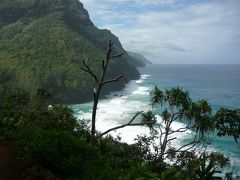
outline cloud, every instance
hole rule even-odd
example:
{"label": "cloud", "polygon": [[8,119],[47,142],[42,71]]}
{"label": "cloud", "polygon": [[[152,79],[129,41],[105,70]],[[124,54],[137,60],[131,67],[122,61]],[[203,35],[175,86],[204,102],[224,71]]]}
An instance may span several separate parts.
{"label": "cloud", "polygon": [[82,0],[83,4],[89,11],[90,16],[97,27],[110,29],[114,34],[118,36],[125,49],[141,53],[146,56],[151,60],[160,63],[240,63],[239,50],[240,52],[240,0],[213,0],[209,1],[201,0],[141,0]]}

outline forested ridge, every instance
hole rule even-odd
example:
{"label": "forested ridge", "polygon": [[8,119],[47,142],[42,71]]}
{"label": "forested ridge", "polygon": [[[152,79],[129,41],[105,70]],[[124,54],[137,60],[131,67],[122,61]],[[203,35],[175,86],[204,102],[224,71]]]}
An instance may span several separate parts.
{"label": "forested ridge", "polygon": [[[99,30],[90,20],[87,10],[85,10],[82,3],[77,0],[14,0],[12,1],[4,0],[0,2],[0,61],[0,78],[1,84],[0,88],[1,94],[12,89],[17,89],[29,92],[36,92],[37,89],[43,88],[52,93],[56,102],[73,103],[89,100],[91,94],[91,90],[94,82],[85,72],[81,71],[82,61],[87,58],[89,64],[97,74],[99,74],[102,61],[105,57],[107,41],[111,39],[114,43],[114,48],[113,50],[115,54],[125,52],[124,56],[111,62],[107,76],[110,78],[120,74],[124,75],[127,80],[136,79],[139,77],[139,73],[132,63],[132,58],[126,53],[117,37],[112,34],[109,30]],[[103,94],[112,90],[122,88],[126,81],[121,81],[112,86],[104,88]]]}

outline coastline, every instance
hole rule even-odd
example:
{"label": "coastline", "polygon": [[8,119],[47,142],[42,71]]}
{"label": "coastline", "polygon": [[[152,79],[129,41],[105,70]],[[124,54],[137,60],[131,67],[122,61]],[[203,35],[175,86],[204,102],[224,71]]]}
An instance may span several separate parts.
{"label": "coastline", "polygon": [[[158,85],[163,89],[179,85],[179,86],[189,90],[194,99],[203,97],[208,99],[212,105],[214,111],[220,108],[223,103],[226,107],[239,108],[238,100],[240,96],[238,90],[240,86],[235,83],[240,78],[234,74],[239,74],[235,66],[230,66],[223,69],[223,65],[221,68],[216,68],[212,65],[208,66],[189,65],[183,66],[184,65],[178,66],[175,65],[171,66],[161,66],[161,68],[155,65],[156,66],[148,66],[145,68],[138,68],[141,74],[141,78],[136,81],[132,81],[125,85],[126,88],[118,93],[111,92],[110,96],[105,96],[99,104],[97,127],[99,131],[105,131],[107,128],[116,126],[129,120],[136,111],[145,110],[147,111],[150,108],[148,95],[151,89],[154,85]],[[232,167],[237,166],[234,168],[239,169],[240,156],[237,147],[232,138],[223,138],[212,136],[212,143],[210,146],[211,150],[222,153],[230,158],[232,163]],[[80,119],[89,119],[91,114],[91,103],[76,105],[72,107],[76,116]],[[139,128],[131,128],[118,131],[114,135],[121,134],[122,140],[126,140],[130,141],[137,135],[135,134],[146,130]],[[195,76],[189,76],[193,71],[196,73]],[[216,85],[220,88],[216,94]],[[207,70],[210,74],[207,76],[205,75]],[[229,81],[229,79],[236,80],[233,82]],[[181,80],[185,78],[185,82]],[[228,96],[224,96],[224,94],[228,94]],[[191,134],[186,134],[186,136],[190,135]],[[197,79],[199,83],[196,83]]]}

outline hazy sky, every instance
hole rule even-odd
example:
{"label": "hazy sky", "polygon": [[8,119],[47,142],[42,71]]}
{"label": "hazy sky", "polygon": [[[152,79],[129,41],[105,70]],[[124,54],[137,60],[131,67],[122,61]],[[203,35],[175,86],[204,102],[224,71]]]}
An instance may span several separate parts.
{"label": "hazy sky", "polygon": [[88,11],[92,20],[96,26],[102,29],[109,29],[119,38],[126,50],[137,52],[142,54],[152,61],[158,63],[176,64],[187,63],[194,63],[227,64],[240,63],[240,0],[80,0]]}

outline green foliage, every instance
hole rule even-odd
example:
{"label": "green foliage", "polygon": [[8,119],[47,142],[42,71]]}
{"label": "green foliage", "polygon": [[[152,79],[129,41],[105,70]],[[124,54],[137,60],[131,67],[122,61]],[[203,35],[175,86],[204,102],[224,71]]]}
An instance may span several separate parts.
{"label": "green foliage", "polygon": [[152,111],[149,111],[145,113],[142,113],[142,123],[147,124],[147,126],[151,129],[152,129],[154,125],[157,121],[155,116]]}
{"label": "green foliage", "polygon": [[37,91],[36,95],[30,97],[30,95],[25,93],[20,93],[20,92],[13,94],[8,95],[1,105],[0,114],[0,119],[3,125],[7,127],[17,128],[20,127],[31,127],[32,125],[36,125],[43,128],[53,129],[71,132],[75,129],[78,123],[76,119],[73,115],[73,112],[69,108],[59,105],[55,105],[48,107],[46,98],[49,96],[49,93],[42,89]]}
{"label": "green foliage", "polygon": [[189,96],[189,95],[188,91],[184,91],[178,87],[167,90],[165,90],[165,102],[167,102],[171,107],[181,109],[179,110],[183,113],[187,111],[191,105],[192,102]]}
{"label": "green foliage", "polygon": [[157,104],[161,104],[162,106],[162,104],[165,100],[164,94],[163,91],[161,91],[156,85],[154,89],[155,90],[152,90],[150,94],[151,94],[151,101],[153,105]]}
{"label": "green foliage", "polygon": [[22,128],[18,130],[17,135],[17,143],[20,148],[19,153],[20,157],[28,158],[32,158],[36,160],[45,167],[62,174],[66,176],[83,176],[94,163],[95,165],[97,158],[97,154],[96,150],[91,147],[85,142],[77,138],[66,132],[51,130],[45,130],[38,127],[31,126],[31,128],[24,129]]}
{"label": "green foliage", "polygon": [[166,117],[170,116],[169,115],[173,116],[175,114],[171,114],[174,110],[178,111],[179,117],[180,118],[183,116],[187,117],[186,114],[188,113],[192,106],[192,102],[190,97],[188,91],[184,91],[180,88],[179,87],[168,89],[170,90],[166,89],[165,91],[160,90],[158,87],[155,87],[153,91],[151,93],[151,100],[153,105],[157,105],[159,104],[161,106],[166,105],[169,109],[170,107],[171,112],[168,112],[166,108],[166,111],[162,114]]}
{"label": "green foliage", "polygon": [[127,145],[129,144],[119,142],[119,139],[115,139],[110,136],[100,140],[99,148],[102,154],[106,156],[113,157],[117,157],[119,162],[121,162],[122,165],[121,168],[126,168],[130,167],[132,161],[133,162],[140,162],[143,160],[141,156],[139,156],[141,150],[139,149],[137,145]]}
{"label": "green foliage", "polygon": [[161,180],[171,180],[169,179],[174,180],[179,180],[184,179],[189,180],[191,178],[186,177],[184,178],[182,172],[181,174],[181,169],[179,167],[173,166],[169,168],[161,174]]}
{"label": "green foliage", "polygon": [[165,123],[170,120],[171,114],[166,108],[162,113],[162,117]]}
{"label": "green foliage", "polygon": [[151,161],[152,159],[151,145],[155,139],[150,136],[150,137],[146,135],[137,135],[137,138],[135,138],[136,143],[135,144],[138,148],[139,149],[138,156],[141,159],[145,161]]}
{"label": "green foliage", "polygon": [[210,104],[205,100],[198,100],[197,102],[193,103],[191,113],[193,114],[191,114],[194,118],[194,120],[196,124],[196,132],[199,133],[203,137],[205,132],[210,131],[212,131],[214,128],[214,122],[212,118],[211,117],[211,112],[212,112]]}
{"label": "green foliage", "polygon": [[176,174],[181,175],[181,179],[190,179],[203,180],[220,179],[222,178],[216,177],[215,173],[221,173],[222,169],[228,165],[229,163],[229,159],[225,157],[221,154],[213,152],[212,153],[206,152],[205,151],[200,154],[195,153],[197,152],[192,151],[188,152],[189,151],[185,151],[178,154],[173,158],[176,158],[176,162],[173,167],[172,165],[166,172],[162,173],[164,174],[167,172]]}
{"label": "green foliage", "polygon": [[143,180],[150,180],[148,179],[154,180],[158,180],[160,179],[158,174],[157,173],[153,173],[149,167],[146,163],[141,163],[143,164],[137,164],[137,165],[132,167],[132,168],[128,170],[128,175],[127,173],[126,179],[130,179]]}
{"label": "green foliage", "polygon": [[218,136],[232,136],[236,142],[238,142],[238,138],[240,138],[240,110],[238,109],[234,110],[222,108],[219,110],[218,110],[214,117],[216,125],[216,127],[218,131]]}

